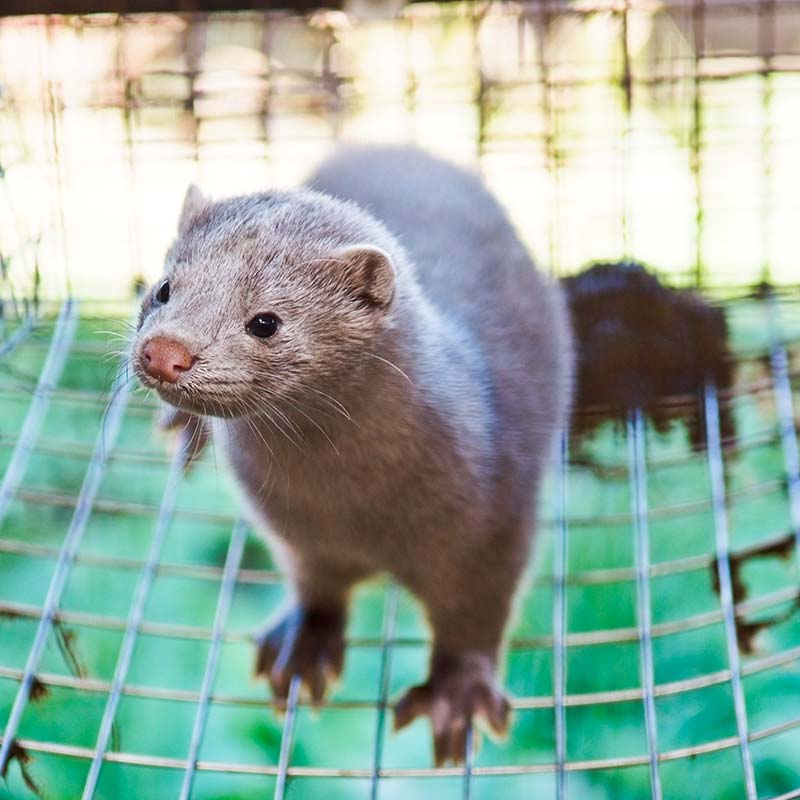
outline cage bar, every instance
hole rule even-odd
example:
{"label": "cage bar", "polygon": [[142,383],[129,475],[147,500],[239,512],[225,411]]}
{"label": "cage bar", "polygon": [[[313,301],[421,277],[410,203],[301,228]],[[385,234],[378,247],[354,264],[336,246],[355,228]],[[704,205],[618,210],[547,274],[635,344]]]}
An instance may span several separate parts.
{"label": "cage bar", "polygon": [[[281,739],[278,765],[274,773],[277,777],[273,800],[284,800],[286,793],[286,787],[290,776],[300,773],[290,767],[291,752],[294,736],[294,731],[301,684],[301,679],[299,675],[294,675],[291,680],[287,699],[285,705],[285,716]],[[196,768],[201,768],[199,763]]]}
{"label": "cage bar", "polygon": [[[196,768],[198,772],[208,772],[266,776],[283,778],[283,792],[288,778],[351,778],[370,779],[371,768],[343,768],[282,766],[210,761],[197,761]],[[662,751],[659,755],[659,764],[740,748],[739,736],[729,736],[696,745]],[[565,768],[569,773],[590,772],[649,766],[649,755],[566,761]],[[186,759],[116,751],[105,753],[105,762],[183,771],[189,766]],[[473,770],[474,777],[512,776],[552,774],[555,770],[556,764],[476,765]],[[18,743],[27,750],[90,761],[94,754],[92,748],[22,738]],[[383,768],[382,778],[390,779],[463,777],[463,767],[416,767],[412,768]],[[753,742],[771,738],[785,732],[800,729],[800,716],[765,728],[749,732],[748,741]]]}
{"label": "cage bar", "polygon": [[709,382],[705,390],[704,402],[709,473],[714,510],[714,523],[720,596],[730,669],[730,678],[736,718],[738,742],[741,755],[746,791],[748,800],[757,800],[758,796],[751,753],[746,706],[742,680],[730,560],[730,546],[723,457],[720,442],[719,413],[718,400],[715,387]]}
{"label": "cage bar", "polygon": [[796,555],[800,566],[800,454],[798,450],[798,439],[794,413],[794,408],[788,355],[780,334],[780,308],[774,297],[770,297],[765,309],[772,345],[770,357],[775,404],[777,411],[781,444],[783,449],[788,491],[790,520],[796,543]]}
{"label": "cage bar", "polygon": [[199,752],[208,719],[208,713],[212,697],[212,693],[222,642],[222,635],[227,619],[236,585],[236,578],[242,558],[247,535],[247,524],[239,520],[233,530],[227,556],[215,614],[214,627],[199,697],[197,711],[191,737],[186,769],[180,793],[181,800],[188,800],[191,794]]}
{"label": "cage bar", "polygon": [[465,740],[464,767],[464,775],[462,783],[462,794],[463,800],[471,800],[472,796],[475,754],[474,739],[474,726],[471,720],[467,725]]}
{"label": "cage bar", "polygon": [[[568,633],[563,640],[566,647],[632,642],[638,641],[639,633],[636,626]],[[671,634],[705,628],[725,620],[721,608],[712,611],[698,613],[680,620],[657,623],[652,626],[653,639],[667,636]],[[154,622],[144,622],[140,631],[157,636],[187,639],[211,640],[212,631],[210,627]],[[749,614],[794,601],[800,593],[795,587],[787,587],[735,604],[737,615]],[[67,623],[108,630],[125,630],[127,619],[115,616],[66,610],[58,613],[59,620]],[[509,643],[510,649],[552,649],[557,637],[549,636],[514,637]],[[35,619],[42,615],[42,607],[34,604],[1,602],[0,613]],[[360,647],[381,647],[381,637],[363,637],[348,638],[348,644]],[[395,638],[396,647],[417,647],[427,645],[428,639],[421,637]],[[242,633],[227,633],[222,636],[226,642],[240,642],[249,641],[249,635]]]}
{"label": "cage bar", "polygon": [[[51,398],[64,366],[77,322],[77,305],[70,299],[63,304],[56,323],[48,355],[39,377],[34,395],[20,433],[10,462],[6,468],[0,488],[0,522],[6,516],[11,503],[19,489]],[[0,769],[5,762],[0,757]]]}
{"label": "cage bar", "polygon": [[27,314],[22,320],[18,326],[11,335],[4,339],[0,338],[0,359],[4,358],[14,350],[14,349],[28,338],[33,329],[34,323],[34,318],[32,314]]}
{"label": "cage bar", "polygon": [[117,377],[112,400],[101,425],[92,459],[89,464],[56,567],[53,573],[38,623],[35,638],[29,653],[21,683],[4,729],[2,746],[0,744],[0,774],[5,774],[20,721],[28,702],[36,671],[49,634],[57,613],[57,609],[87,523],[92,512],[93,502],[103,476],[106,461],[118,435],[130,389],[130,382],[127,378]]}
{"label": "cage bar", "polygon": [[[645,695],[642,688],[584,693],[567,693],[564,697],[564,706],[573,707],[644,701]],[[656,685],[654,689],[654,697],[666,697],[730,682],[730,671],[726,669],[700,676]],[[85,678],[41,672],[36,677],[46,687],[70,688],[85,692],[107,694],[111,688],[111,682],[99,679]],[[199,692],[128,684],[122,686],[122,695],[197,704],[203,699]],[[742,666],[742,676],[744,677],[788,666],[800,659],[800,646],[783,652],[750,660]],[[241,695],[214,693],[209,699],[214,705],[252,707],[279,707],[277,702]],[[551,695],[523,695],[512,698],[511,703],[513,709],[553,709],[555,702]],[[371,701],[332,698],[329,702],[329,707],[343,709],[370,709],[375,707]],[[22,680],[23,670],[0,666],[0,677],[18,681]],[[298,701],[298,707],[308,705],[302,701]]]}
{"label": "cage bar", "polygon": [[556,800],[563,800],[567,797],[566,748],[566,705],[565,700],[567,682],[566,667],[567,628],[566,603],[566,577],[568,552],[567,503],[567,483],[568,435],[565,431],[560,437],[556,451],[555,469],[556,481],[556,505],[555,514],[557,522],[553,553],[553,588],[554,594],[552,627],[553,631],[554,708],[554,719],[556,743]]}
{"label": "cage bar", "polygon": [[[105,753],[111,736],[117,710],[142,623],[145,607],[149,596],[164,542],[168,533],[183,473],[185,453],[183,447],[176,447],[172,460],[152,541],[137,584],[118,657],[113,679],[101,722],[95,748],[95,752],[83,789],[82,800],[90,800],[95,794]],[[212,647],[215,634],[212,630]]]}
{"label": "cage bar", "polygon": [[379,782],[381,775],[381,768],[386,725],[386,718],[391,677],[391,663],[394,644],[398,602],[398,590],[396,585],[392,584],[387,588],[384,602],[381,650],[381,657],[378,680],[379,682],[376,730],[372,773],[370,779],[370,800],[377,800],[379,793]]}
{"label": "cage bar", "polygon": [[631,414],[627,425],[634,525],[636,564],[637,612],[639,635],[641,680],[644,696],[644,708],[649,758],[651,793],[654,800],[660,800],[662,793],[658,764],[658,740],[655,704],[655,690],[651,625],[651,603],[649,577],[650,559],[649,532],[647,517],[647,467],[644,417],[641,409],[637,409]]}

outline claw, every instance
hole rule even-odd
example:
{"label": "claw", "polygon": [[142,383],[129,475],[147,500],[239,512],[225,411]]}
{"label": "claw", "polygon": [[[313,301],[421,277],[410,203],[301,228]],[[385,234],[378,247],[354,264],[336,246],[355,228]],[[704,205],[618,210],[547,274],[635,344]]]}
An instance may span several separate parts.
{"label": "claw", "polygon": [[423,684],[412,688],[397,702],[394,708],[394,730],[398,731],[405,727],[418,717],[428,713],[429,703],[429,688],[427,684]]}
{"label": "claw", "polygon": [[256,675],[265,675],[276,700],[287,700],[292,679],[295,674],[300,676],[302,688],[308,693],[313,704],[317,706],[323,702],[329,685],[341,674],[344,655],[344,615],[336,613],[323,613],[295,607],[282,616],[275,624],[257,637]]}
{"label": "claw", "polygon": [[394,710],[394,727],[396,731],[402,729],[418,717],[426,715],[430,717],[433,731],[434,759],[437,767],[449,762],[460,763],[465,759],[469,727],[474,718],[483,720],[494,733],[501,736],[507,731],[510,713],[510,705],[507,699],[494,685],[492,662],[488,658],[476,668],[475,658],[468,661],[451,663],[446,670],[434,670],[426,683],[412,688],[396,703]]}

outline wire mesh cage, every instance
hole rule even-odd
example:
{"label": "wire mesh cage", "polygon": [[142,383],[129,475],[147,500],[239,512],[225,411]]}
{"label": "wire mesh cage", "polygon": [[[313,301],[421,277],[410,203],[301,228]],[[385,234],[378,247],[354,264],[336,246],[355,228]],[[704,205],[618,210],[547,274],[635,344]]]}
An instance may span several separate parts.
{"label": "wire mesh cage", "polygon": [[[3,280],[0,313],[0,763],[7,797],[321,797],[800,798],[800,638],[797,573],[800,550],[800,472],[795,407],[800,356],[800,314],[795,247],[800,177],[800,5],[790,0],[690,2],[414,4],[370,20],[336,10],[0,17],[0,262]],[[514,700],[509,738],[467,748],[465,766],[433,768],[426,726],[391,733],[390,702],[424,675],[429,637],[414,598],[389,582],[366,584],[354,601],[343,682],[320,710],[307,705],[294,683],[284,715],[252,675],[252,633],[284,597],[282,579],[264,546],[251,537],[226,472],[211,450],[188,471],[152,427],[157,404],[127,380],[121,343],[137,286],[158,276],[186,184],[193,180],[217,195],[295,184],[340,139],[413,142],[479,169],[543,265],[563,276],[594,260],[643,259],[675,285],[695,285],[727,311],[737,381],[724,392],[709,384],[701,395],[704,447],[692,448],[680,419],[666,432],[654,430],[640,409],[580,440],[564,436],[542,504],[542,523],[504,658],[504,681]],[[736,419],[737,436],[721,436],[720,410]],[[698,399],[671,398],[676,408]]]}

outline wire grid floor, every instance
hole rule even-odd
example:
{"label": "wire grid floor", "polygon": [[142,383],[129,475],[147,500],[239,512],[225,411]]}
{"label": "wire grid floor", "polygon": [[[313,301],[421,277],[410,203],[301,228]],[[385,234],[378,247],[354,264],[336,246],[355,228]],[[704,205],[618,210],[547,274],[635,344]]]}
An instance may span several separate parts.
{"label": "wire grid floor", "polygon": [[[670,796],[671,763],[687,770],[699,757],[726,754],[722,768],[744,797],[800,797],[800,783],[765,795],[770,759],[782,756],[796,776],[800,702],[779,681],[797,675],[800,639],[796,616],[800,486],[793,394],[800,355],[800,299],[795,294],[780,301],[744,301],[730,305],[735,319],[747,319],[764,344],[743,358],[734,403],[744,424],[738,443],[719,441],[718,396],[711,385],[704,396],[709,449],[693,455],[678,437],[655,438],[636,412],[610,451],[619,461],[569,463],[569,442],[561,441],[552,489],[547,496],[532,586],[550,603],[524,601],[509,644],[508,670],[517,722],[533,713],[537,729],[553,732],[544,742],[515,725],[508,744],[488,743],[462,767],[432,768],[423,724],[409,734],[388,734],[389,701],[409,679],[392,673],[406,652],[415,654],[417,679],[424,673],[425,634],[402,592],[392,585],[355,605],[379,605],[373,629],[350,627],[345,683],[315,719],[294,684],[281,722],[263,687],[245,689],[250,633],[259,619],[241,613],[244,598],[260,616],[281,598],[280,576],[272,567],[246,565],[247,528],[228,499],[216,510],[204,476],[224,481],[211,456],[184,477],[177,454],[166,456],[163,441],[142,448],[155,407],[121,374],[110,394],[99,391],[113,366],[101,360],[112,345],[93,332],[109,324],[80,318],[77,302],[64,302],[55,321],[23,318],[5,339],[0,394],[19,406],[13,430],[3,427],[4,478],[0,490],[0,566],[7,581],[0,589],[0,706],[5,709],[0,754],[16,792],[26,777],[34,787],[48,756],[81,766],[74,783],[85,798],[110,794],[103,781],[109,769],[157,768],[175,778],[174,795],[188,798],[205,775],[268,779],[260,788],[276,797],[338,796],[325,779],[349,782],[342,796],[516,797],[506,779],[556,798],[582,796],[585,778],[622,770],[647,773],[630,796]],[[614,747],[613,716],[605,721],[605,756],[572,714],[609,708],[629,721],[632,707],[641,735]],[[700,698],[704,715],[721,703],[728,706],[727,735],[710,735],[706,725],[690,744],[665,731]],[[242,749],[221,746],[230,711],[255,715],[273,731],[273,739]],[[692,501],[653,490],[664,470],[707,474],[708,483]],[[629,605],[634,625],[601,628],[570,612],[570,604],[585,612],[587,602]],[[620,489],[630,508],[585,516],[575,512],[589,479],[609,496]],[[714,606],[686,616],[668,581],[689,577],[689,592],[704,584]],[[623,664],[623,686],[599,674],[593,690],[581,690],[587,664],[602,664],[604,647]],[[345,745],[325,727],[332,714],[360,714],[346,766],[336,762]],[[697,634],[688,647],[700,657],[691,674],[676,678],[667,655],[681,636]],[[652,558],[680,528],[691,529],[695,553],[665,560]],[[199,564],[187,546],[211,524],[216,547]],[[166,716],[186,718],[167,747],[149,741]],[[598,553],[627,539],[629,563],[609,568]],[[753,454],[778,456],[778,474],[755,475]],[[783,562],[783,580],[747,571],[749,563]],[[84,419],[83,441],[59,437],[70,415]],[[139,482],[162,494],[157,504],[130,498]],[[723,652],[717,669],[704,670],[703,652]],[[159,710],[132,717],[130,703],[155,703]],[[176,679],[165,663],[173,657],[192,679]],[[179,581],[181,600],[163,589],[162,581]],[[124,592],[113,601],[109,587],[126,575]],[[94,650],[107,649],[104,666],[92,667]],[[435,779],[436,788],[414,790],[414,780]],[[258,587],[271,589],[268,603],[249,594]],[[137,735],[129,726],[133,720],[153,726]],[[78,714],[87,716],[76,737],[71,722]],[[576,564],[573,556],[586,546],[593,552]],[[736,464],[749,464],[743,480],[735,476]],[[174,643],[203,645],[183,654]],[[573,654],[588,650],[600,653],[576,661]],[[142,522],[129,537],[123,533],[138,517]],[[764,628],[753,653],[750,635]],[[776,507],[786,527],[773,527]],[[134,539],[140,555],[126,555]],[[304,752],[319,737],[322,748]],[[697,774],[719,775],[708,765]],[[199,497],[185,490],[198,482]],[[664,607],[669,598],[681,616]]]}

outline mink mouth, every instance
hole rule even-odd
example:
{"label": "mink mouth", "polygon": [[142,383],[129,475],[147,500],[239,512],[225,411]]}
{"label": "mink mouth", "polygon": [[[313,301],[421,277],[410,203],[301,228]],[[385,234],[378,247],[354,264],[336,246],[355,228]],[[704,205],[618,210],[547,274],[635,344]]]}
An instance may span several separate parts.
{"label": "mink mouth", "polygon": [[216,392],[210,395],[180,383],[172,383],[151,377],[144,370],[137,366],[136,370],[137,378],[144,388],[154,390],[164,402],[183,411],[202,416],[211,416],[230,419],[241,416],[236,397],[228,398]]}

